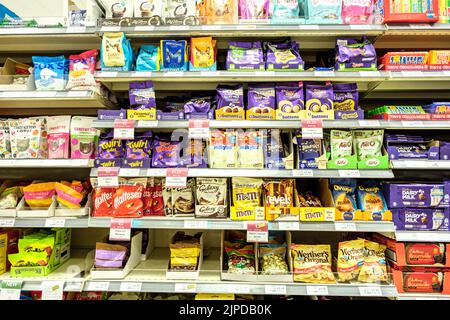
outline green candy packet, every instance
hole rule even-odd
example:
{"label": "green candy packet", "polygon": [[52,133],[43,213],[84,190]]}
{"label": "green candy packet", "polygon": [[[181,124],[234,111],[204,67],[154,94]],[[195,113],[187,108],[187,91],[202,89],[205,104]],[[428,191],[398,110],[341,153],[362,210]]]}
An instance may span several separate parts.
{"label": "green candy packet", "polygon": [[359,161],[372,157],[378,157],[382,156],[382,152],[383,138],[384,130],[359,130],[357,131],[353,131],[354,144],[355,152]]}
{"label": "green candy packet", "polygon": [[19,239],[18,244],[19,252],[21,253],[38,252],[44,252],[49,256],[50,256],[54,247],[55,238],[51,236],[47,236],[47,237],[41,239],[31,238],[27,238]]}
{"label": "green candy packet", "polygon": [[8,259],[12,266],[15,267],[22,267],[41,266],[45,266],[48,264],[48,260],[49,258],[46,252],[24,252],[22,253],[10,254],[8,255]]}
{"label": "green candy packet", "polygon": [[331,156],[332,159],[351,156],[353,149],[352,144],[353,146],[353,139],[352,132],[349,131],[331,130],[330,136]]}

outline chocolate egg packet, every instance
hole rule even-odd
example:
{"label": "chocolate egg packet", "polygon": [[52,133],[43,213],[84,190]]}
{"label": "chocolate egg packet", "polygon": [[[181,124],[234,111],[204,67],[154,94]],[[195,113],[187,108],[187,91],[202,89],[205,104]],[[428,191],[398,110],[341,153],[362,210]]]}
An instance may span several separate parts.
{"label": "chocolate egg packet", "polygon": [[357,189],[357,196],[359,207],[362,211],[368,211],[374,213],[383,212],[387,210],[388,208],[387,204],[382,191],[380,187],[376,186],[369,187],[360,185]]}
{"label": "chocolate egg packet", "polygon": [[334,104],[334,110],[353,111],[358,109],[359,95],[357,88],[357,83],[342,84],[338,84],[333,84]]}
{"label": "chocolate egg packet", "polygon": [[297,113],[304,109],[304,101],[303,82],[285,82],[276,84],[276,97],[277,109],[285,113]]}

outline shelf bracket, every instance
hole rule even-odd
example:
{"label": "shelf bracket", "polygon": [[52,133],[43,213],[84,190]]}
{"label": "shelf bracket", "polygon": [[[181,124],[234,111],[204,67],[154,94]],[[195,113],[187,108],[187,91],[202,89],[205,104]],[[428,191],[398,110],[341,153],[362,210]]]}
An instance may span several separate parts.
{"label": "shelf bracket", "polygon": [[362,98],[365,98],[373,92],[380,84],[384,82],[385,81],[377,81],[375,82],[369,82],[368,85],[368,90],[362,94]]}

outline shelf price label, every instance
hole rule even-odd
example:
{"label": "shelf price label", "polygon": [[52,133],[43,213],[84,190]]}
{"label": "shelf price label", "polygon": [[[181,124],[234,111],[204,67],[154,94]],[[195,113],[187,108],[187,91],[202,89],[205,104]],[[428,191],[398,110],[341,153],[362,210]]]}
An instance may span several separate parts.
{"label": "shelf price label", "polygon": [[412,128],[416,127],[424,127],[424,122],[422,121],[401,121],[402,126],[405,127],[414,129]]}
{"label": "shelf price label", "polygon": [[65,284],[65,291],[78,292],[82,292],[84,287],[84,280],[82,279],[69,279]]}
{"label": "shelf price label", "polygon": [[281,295],[286,295],[287,293],[287,289],[285,285],[265,285],[265,292],[266,294]]}
{"label": "shelf price label", "polygon": [[176,283],[175,286],[174,290],[175,292],[186,293],[195,293],[197,289],[196,288],[196,284],[194,283]]}
{"label": "shelf price label", "polygon": [[120,171],[120,175],[123,177],[136,177],[140,175],[140,169],[138,168],[121,168]]}
{"label": "shelf price label", "polygon": [[229,285],[228,290],[229,293],[242,294],[249,294],[251,290],[250,291],[250,286],[246,285]]}
{"label": "shelf price label", "polygon": [[184,223],[184,228],[187,229],[195,229],[193,230],[200,229],[207,229],[208,227],[208,221],[196,220],[185,220]]}
{"label": "shelf price label", "polygon": [[189,138],[192,139],[198,139],[200,140],[205,139],[209,139],[210,133],[210,129],[209,120],[205,120],[191,119],[189,121]]}
{"label": "shelf price label", "polygon": [[381,125],[380,121],[378,120],[358,120],[358,123],[360,127],[369,127],[367,128],[374,127],[380,127]]}
{"label": "shelf price label", "polygon": [[98,179],[98,183],[99,187],[118,187],[119,185],[119,172],[120,168],[116,167],[99,167],[97,170]]}
{"label": "shelf price label", "polygon": [[323,121],[320,119],[302,119],[301,123],[302,137],[304,139],[323,139]]}
{"label": "shelf price label", "polygon": [[359,178],[361,175],[359,170],[338,170],[338,172],[340,177],[353,178]]}
{"label": "shelf price label", "polygon": [[352,231],[352,232],[356,231],[356,224],[353,222],[335,222],[335,230],[338,231]]}
{"label": "shelf price label", "polygon": [[99,282],[95,281],[97,282],[90,282],[88,286],[88,291],[108,291],[109,289],[110,283],[108,282]]}
{"label": "shelf price label", "polygon": [[3,280],[1,284],[0,296],[0,300],[20,300],[20,295],[23,283],[23,281],[21,280]]}
{"label": "shelf price label", "polygon": [[0,227],[14,227],[15,223],[15,219],[0,219]]}
{"label": "shelf price label", "polygon": [[313,286],[307,285],[306,288],[307,295],[313,295],[311,296],[318,295],[328,295],[328,287],[326,286]]}
{"label": "shelf price label", "polygon": [[114,125],[114,139],[121,140],[134,140],[134,130],[135,124],[134,120],[116,119],[115,118]]}
{"label": "shelf price label", "polygon": [[382,296],[382,292],[380,287],[378,286],[362,286],[358,288],[361,296],[378,296],[376,297]]}
{"label": "shelf price label", "polygon": [[279,221],[278,224],[278,230],[283,230],[298,231],[300,228],[300,222],[296,221]]}
{"label": "shelf price label", "polygon": [[48,228],[61,228],[65,226],[65,224],[66,220],[62,218],[47,218],[45,221],[45,227]]}
{"label": "shelf price label", "polygon": [[111,224],[109,238],[112,241],[130,241],[131,235],[132,219],[111,219]]}
{"label": "shelf price label", "polygon": [[335,75],[334,71],[314,71],[314,77],[318,77],[333,78],[335,77]]}
{"label": "shelf price label", "polygon": [[141,292],[142,290],[142,282],[122,282],[120,285],[120,291],[123,292]]}
{"label": "shelf price label", "polygon": [[41,284],[42,296],[42,300],[63,300],[64,281],[45,281]]}
{"label": "shelf price label", "polygon": [[188,168],[168,168],[166,171],[166,187],[169,188],[185,188],[187,184]]}
{"label": "shelf price label", "polygon": [[139,128],[157,128],[159,123],[158,124],[158,120],[139,120],[137,126]]}
{"label": "shelf price label", "polygon": [[269,226],[268,221],[248,221],[247,226],[247,242],[256,242],[267,243],[268,241],[268,234]]}
{"label": "shelf price label", "polygon": [[296,169],[291,171],[294,177],[313,177],[314,175],[314,171],[311,169]]}

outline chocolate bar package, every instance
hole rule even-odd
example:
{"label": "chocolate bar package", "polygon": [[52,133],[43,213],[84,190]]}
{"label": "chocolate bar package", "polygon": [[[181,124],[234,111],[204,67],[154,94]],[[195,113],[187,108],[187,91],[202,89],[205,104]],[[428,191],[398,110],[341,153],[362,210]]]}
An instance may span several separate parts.
{"label": "chocolate bar package", "polygon": [[113,131],[109,131],[101,134],[99,138],[98,151],[97,159],[113,159],[122,158],[124,154],[124,148],[122,140],[114,139]]}
{"label": "chocolate bar package", "polygon": [[448,209],[439,209],[417,208],[404,208],[400,209],[392,209],[393,219],[397,230],[418,231],[449,231],[449,217],[450,213]]}
{"label": "chocolate bar package", "polygon": [[333,110],[333,102],[334,100],[333,87],[331,83],[319,84],[314,83],[314,84],[310,83],[306,84],[305,105],[305,109],[314,112],[324,112],[329,110]]}
{"label": "chocolate bar package", "polygon": [[359,95],[356,83],[351,83],[347,84],[333,84],[334,103],[334,110],[346,111],[350,111],[357,110],[359,106],[358,107],[359,99]]}
{"label": "chocolate bar package", "polygon": [[265,70],[264,56],[261,42],[237,42],[231,41],[229,44],[229,48],[227,52],[226,65],[226,70]]}
{"label": "chocolate bar package", "polygon": [[284,82],[276,84],[276,97],[277,109],[285,113],[297,113],[304,109],[304,101],[303,82]]}
{"label": "chocolate bar package", "polygon": [[294,41],[288,41],[281,43],[265,43],[266,51],[266,70],[280,70],[278,69],[287,70],[285,69],[293,70],[304,70],[304,62],[301,57],[299,51],[299,44]]}
{"label": "chocolate bar package", "polygon": [[227,194],[228,196],[227,187],[227,178],[196,178],[196,199],[195,216],[198,218],[227,218]]}
{"label": "chocolate bar package", "polygon": [[145,106],[145,108],[156,108],[156,104],[154,87],[152,81],[147,81],[143,82],[134,82],[130,83],[129,94],[130,105],[134,107]]}
{"label": "chocolate bar package", "polygon": [[396,279],[401,280],[401,284],[396,282],[396,286],[403,292],[416,293],[440,293],[443,291],[444,283],[444,272],[448,272],[448,270],[440,268],[430,267],[397,267],[394,263],[390,263],[391,266],[396,276],[399,272],[402,277],[396,277]]}
{"label": "chocolate bar package", "polygon": [[424,207],[433,207],[444,208],[449,207],[449,197],[450,181],[439,184],[409,184],[385,183],[383,187],[384,193],[390,209],[399,208]]}
{"label": "chocolate bar package", "polygon": [[347,70],[377,70],[377,57],[375,49],[373,45],[365,38],[360,42],[354,39],[337,39],[336,47],[335,52],[335,69],[340,71]]}
{"label": "chocolate bar package", "polygon": [[440,154],[439,149],[439,143],[432,140],[426,140],[420,136],[405,135],[395,134],[387,134],[385,139],[385,143],[387,151],[391,160],[398,159],[418,159],[439,160]]}
{"label": "chocolate bar package", "polygon": [[444,265],[445,263],[445,249],[446,247],[444,243],[406,243],[405,246],[405,257],[407,265],[421,265],[425,266]]}
{"label": "chocolate bar package", "polygon": [[296,131],[296,140],[298,152],[298,168],[302,169],[305,168],[318,169],[318,164],[316,159],[322,155],[322,145],[320,139],[303,139],[301,134],[301,130]]}

